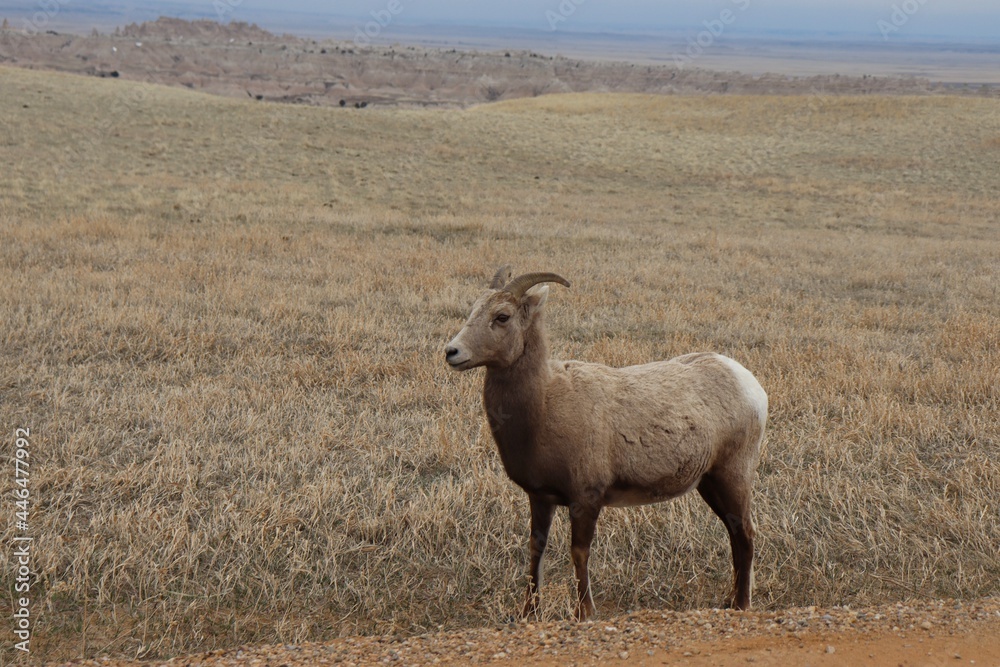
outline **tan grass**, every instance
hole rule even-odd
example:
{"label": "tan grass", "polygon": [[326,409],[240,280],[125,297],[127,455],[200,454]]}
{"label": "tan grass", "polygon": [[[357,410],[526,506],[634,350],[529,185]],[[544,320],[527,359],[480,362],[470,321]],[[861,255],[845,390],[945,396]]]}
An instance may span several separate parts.
{"label": "tan grass", "polygon": [[[525,581],[526,499],[504,476],[480,410],[480,375],[448,373],[440,350],[497,264],[561,272],[574,288],[552,292],[549,323],[557,355],[628,365],[705,348],[730,354],[752,369],[770,393],[773,413],[755,498],[760,537],[755,601],[762,606],[882,602],[907,597],[974,597],[998,594],[1000,527],[1000,317],[998,313],[1000,106],[995,100],[936,98],[702,98],[578,95],[521,100],[464,111],[375,110],[359,113],[243,102],[126,83],[0,68],[0,214],[1,424],[33,428],[34,657],[79,658],[86,632],[87,654],[162,655],[247,642],[294,642],[356,632],[411,632],[501,622],[515,607]],[[725,531],[694,496],[666,505],[606,512],[599,529],[591,568],[599,610],[709,607],[722,601],[730,578]],[[573,601],[564,517],[558,517],[546,570],[545,615],[565,618]],[[12,468],[0,488],[10,499]],[[13,572],[8,549],[0,568]]]}

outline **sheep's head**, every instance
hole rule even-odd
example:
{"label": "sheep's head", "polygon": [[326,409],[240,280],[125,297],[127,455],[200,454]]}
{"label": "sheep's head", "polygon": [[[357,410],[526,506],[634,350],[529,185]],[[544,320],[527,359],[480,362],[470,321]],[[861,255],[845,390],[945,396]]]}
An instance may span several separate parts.
{"label": "sheep's head", "polygon": [[477,299],[463,328],[448,344],[445,351],[447,361],[453,369],[461,371],[480,366],[506,368],[513,364],[523,353],[525,346],[525,336],[543,307],[548,295],[548,287],[540,284],[547,282],[556,282],[569,287],[569,282],[554,273],[529,273],[513,278],[509,266],[504,266],[497,272],[489,289]]}

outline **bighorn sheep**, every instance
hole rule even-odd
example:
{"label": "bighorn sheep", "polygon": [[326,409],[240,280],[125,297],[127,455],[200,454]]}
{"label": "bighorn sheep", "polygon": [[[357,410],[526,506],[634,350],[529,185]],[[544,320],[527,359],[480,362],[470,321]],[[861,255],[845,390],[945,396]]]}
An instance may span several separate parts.
{"label": "bighorn sheep", "polygon": [[734,587],[730,603],[737,609],[749,609],[751,598],[754,527],[751,516],[751,489],[765,428],[768,397],[753,375],[736,361],[714,353],[694,353],[659,362],[621,368],[577,361],[550,360],[543,318],[549,287],[537,285],[551,281],[569,287],[567,280],[553,273],[531,273],[512,278],[509,267],[503,267],[476,302],[462,330],[446,345],[446,361],[458,372],[485,365],[484,405],[505,471],[529,495],[531,520],[529,584],[522,614],[526,616],[537,611],[540,587],[540,567],[555,506],[569,506],[571,526],[571,553],[578,585],[577,618],[583,620],[594,614],[587,567],[598,516],[604,506],[629,506],[664,501],[696,489],[729,531],[734,571]]}

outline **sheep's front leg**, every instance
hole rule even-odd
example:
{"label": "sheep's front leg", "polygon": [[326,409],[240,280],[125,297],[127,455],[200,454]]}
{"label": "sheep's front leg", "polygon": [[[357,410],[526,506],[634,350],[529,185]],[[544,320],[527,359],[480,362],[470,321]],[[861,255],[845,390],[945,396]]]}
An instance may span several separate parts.
{"label": "sheep's front leg", "polygon": [[541,564],[544,552],[547,544],[548,536],[554,512],[554,505],[535,496],[529,495],[531,511],[530,557],[529,580],[525,603],[522,613],[523,618],[536,612],[539,604],[541,581]]}
{"label": "sheep's front leg", "polygon": [[600,507],[595,508],[583,506],[573,502],[570,506],[571,530],[571,554],[578,585],[578,603],[576,614],[577,620],[584,621],[594,615],[595,609],[590,588],[588,565],[591,544],[596,531],[596,526],[600,511]]}

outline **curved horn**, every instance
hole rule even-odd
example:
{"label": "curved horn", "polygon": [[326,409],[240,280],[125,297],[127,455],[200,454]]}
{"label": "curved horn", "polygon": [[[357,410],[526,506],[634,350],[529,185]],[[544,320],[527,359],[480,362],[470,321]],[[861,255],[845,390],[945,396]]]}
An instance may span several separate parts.
{"label": "curved horn", "polygon": [[542,273],[532,273],[524,274],[511,280],[503,287],[503,291],[508,292],[516,298],[521,298],[528,289],[540,283],[547,282],[555,282],[570,288],[570,282],[555,273]]}
{"label": "curved horn", "polygon": [[500,289],[510,281],[513,276],[512,266],[509,264],[505,264],[498,269],[491,282],[490,287],[492,289]]}

